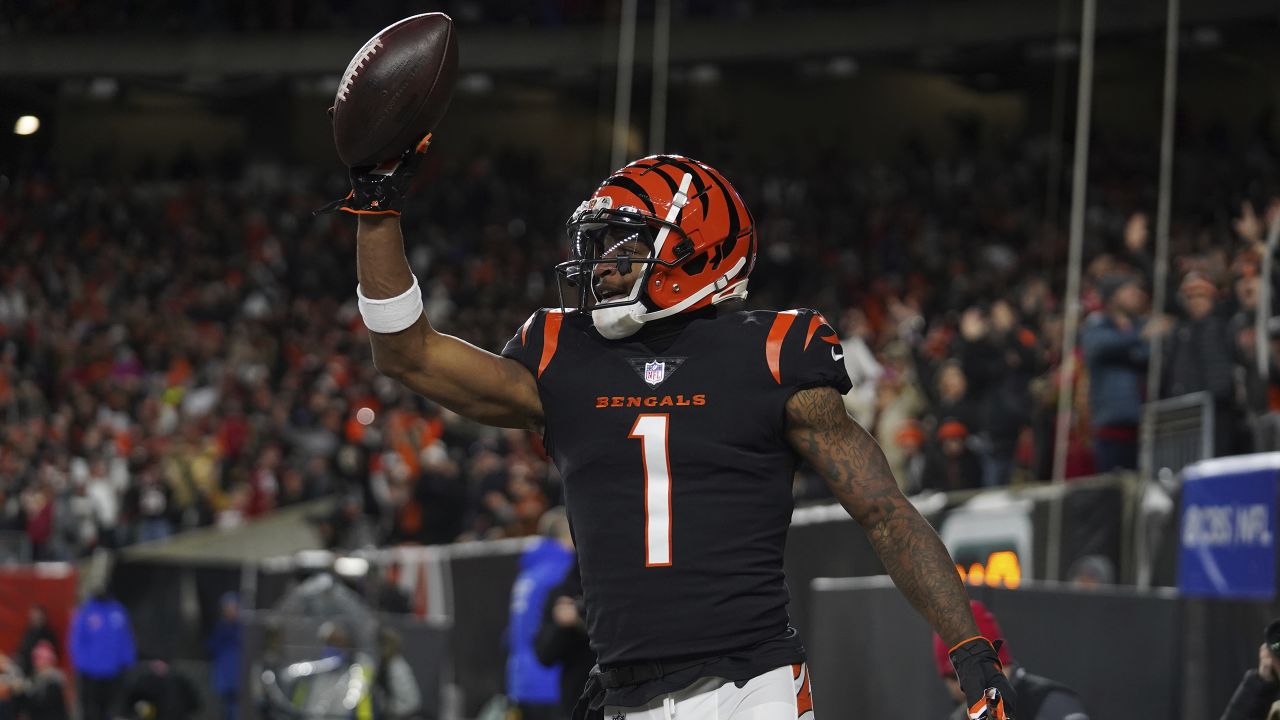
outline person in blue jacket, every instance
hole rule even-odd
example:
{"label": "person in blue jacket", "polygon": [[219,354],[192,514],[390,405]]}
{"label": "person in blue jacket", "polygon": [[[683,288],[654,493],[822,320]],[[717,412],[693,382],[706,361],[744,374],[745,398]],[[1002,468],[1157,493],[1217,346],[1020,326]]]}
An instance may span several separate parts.
{"label": "person in blue jacket", "polygon": [[105,588],[99,588],[92,593],[87,601],[75,612],[70,630],[69,647],[73,667],[78,677],[82,720],[108,720],[114,711],[123,676],[136,662],[135,643],[127,612],[121,604],[107,594]]}
{"label": "person in blue jacket", "polygon": [[211,661],[211,683],[213,691],[222,704],[223,716],[226,720],[236,720],[238,708],[242,634],[239,599],[237,593],[229,592],[222,595],[220,602],[221,616],[206,642]]}
{"label": "person in blue jacket", "polygon": [[553,720],[558,712],[560,699],[560,666],[544,666],[537,658],[534,645],[549,592],[562,582],[572,564],[574,555],[567,517],[562,508],[554,508],[543,515],[540,523],[541,537],[526,550],[520,559],[520,569],[512,590],[508,631],[509,651],[507,666],[507,696],[518,710],[520,720]]}
{"label": "person in blue jacket", "polygon": [[1118,272],[1099,279],[1099,291],[1104,307],[1087,318],[1081,333],[1081,343],[1089,377],[1089,407],[1097,472],[1106,472],[1116,469],[1136,469],[1138,460],[1138,431],[1146,389],[1146,375],[1152,339],[1163,335],[1169,329],[1170,321],[1164,316],[1149,318],[1147,296],[1139,276]]}

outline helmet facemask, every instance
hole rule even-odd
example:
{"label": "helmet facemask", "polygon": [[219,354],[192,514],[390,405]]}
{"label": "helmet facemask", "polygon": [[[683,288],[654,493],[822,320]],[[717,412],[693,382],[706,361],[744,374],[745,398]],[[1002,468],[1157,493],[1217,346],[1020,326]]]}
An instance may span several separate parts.
{"label": "helmet facemask", "polygon": [[[644,323],[646,314],[656,309],[643,291],[654,265],[672,268],[679,264],[659,259],[663,244],[674,242],[680,243],[688,240],[679,227],[630,207],[593,209],[586,202],[566,225],[570,248],[569,259],[555,266],[562,308],[567,307],[564,284],[577,288],[577,309],[590,312],[596,329],[607,339],[621,339],[635,333]],[[611,266],[612,270],[624,276],[636,271],[636,275],[628,288],[620,293],[613,287],[608,295],[601,295],[603,277],[596,270],[602,266]],[[681,261],[689,254],[676,252]]]}

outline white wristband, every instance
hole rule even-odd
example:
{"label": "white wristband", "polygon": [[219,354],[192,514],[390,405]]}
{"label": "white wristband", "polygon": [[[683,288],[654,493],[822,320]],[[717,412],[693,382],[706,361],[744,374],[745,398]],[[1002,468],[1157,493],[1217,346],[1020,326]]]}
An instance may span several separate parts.
{"label": "white wristband", "polygon": [[423,313],[423,301],[417,277],[413,276],[413,283],[405,292],[395,297],[383,299],[368,299],[357,285],[358,306],[365,325],[372,332],[387,334],[403,331],[413,325]]}

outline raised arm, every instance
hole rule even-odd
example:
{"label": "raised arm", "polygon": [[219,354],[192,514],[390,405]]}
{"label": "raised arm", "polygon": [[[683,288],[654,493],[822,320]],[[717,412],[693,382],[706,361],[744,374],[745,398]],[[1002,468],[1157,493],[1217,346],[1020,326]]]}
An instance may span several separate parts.
{"label": "raised arm", "polygon": [[863,528],[891,578],[914,607],[925,617],[950,647],[979,634],[971,614],[969,600],[952,559],[936,532],[900,491],[880,447],[870,435],[847,415],[837,391],[826,386],[797,391],[788,401],[786,409],[788,439],[793,448],[818,471],[842,505]]}
{"label": "raised arm", "polygon": [[[380,372],[400,382],[410,389],[462,415],[483,423],[504,427],[539,429],[543,418],[540,399],[533,375],[516,361],[493,354],[455,337],[438,333],[422,314],[413,325],[397,333],[370,332],[374,363]],[[407,260],[398,215],[360,214],[357,235],[357,272],[362,294],[370,301],[400,296],[412,287],[413,276]]]}

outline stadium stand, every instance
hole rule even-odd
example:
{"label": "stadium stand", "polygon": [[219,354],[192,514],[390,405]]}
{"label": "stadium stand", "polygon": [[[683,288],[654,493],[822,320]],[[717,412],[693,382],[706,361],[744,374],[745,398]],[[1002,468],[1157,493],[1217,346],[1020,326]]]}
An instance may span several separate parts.
{"label": "stadium stand", "polygon": [[[344,542],[424,542],[528,534],[559,492],[553,468],[523,434],[482,430],[394,387],[373,370],[350,292],[352,236],[343,219],[314,218],[329,177],[262,172],[235,181],[187,161],[131,182],[38,175],[3,181],[0,209],[4,290],[0,294],[0,413],[11,419],[0,456],[3,530],[25,532],[34,559],[66,559],[199,526],[231,527],[270,510],[329,493],[350,494],[361,502],[360,530]],[[828,156],[808,158],[803,172],[750,174],[740,181],[767,238],[752,302],[762,306],[814,306],[838,317],[845,343],[862,342],[870,353],[850,402],[899,465],[902,485],[915,493],[905,457],[923,452],[932,489],[958,489],[1049,477],[1062,294],[1037,272],[1062,262],[1064,239],[1037,219],[1042,157],[1033,139],[997,151],[944,157],[907,147],[898,163],[863,166]],[[559,214],[577,184],[547,184],[535,159],[510,152],[439,170],[422,184],[410,252],[428,290],[427,313],[441,328],[496,351],[532,308],[558,302],[543,272],[560,253]],[[1250,299],[1259,260],[1259,214],[1276,211],[1263,195],[1244,210],[1237,198],[1250,196],[1207,139],[1185,149],[1186,183],[1174,230],[1176,285],[1191,272],[1216,298],[1213,315],[1235,329],[1229,361],[1245,371],[1251,345]],[[1091,213],[1085,310],[1101,309],[1100,282],[1123,269],[1145,277],[1151,262],[1145,216],[1153,189],[1132,172],[1150,157],[1103,144],[1097,151],[1095,183],[1106,190]],[[1235,421],[1273,406],[1232,385],[1218,410]],[[1276,152],[1260,139],[1244,149],[1264,172],[1250,179],[1256,188],[1277,182]],[[1093,471],[1086,412],[1072,440],[1070,475]],[[967,472],[950,455],[945,437],[960,438],[973,465]],[[802,474],[796,485],[801,498],[825,497],[820,484]],[[816,281],[801,270],[816,264],[833,269]]]}

